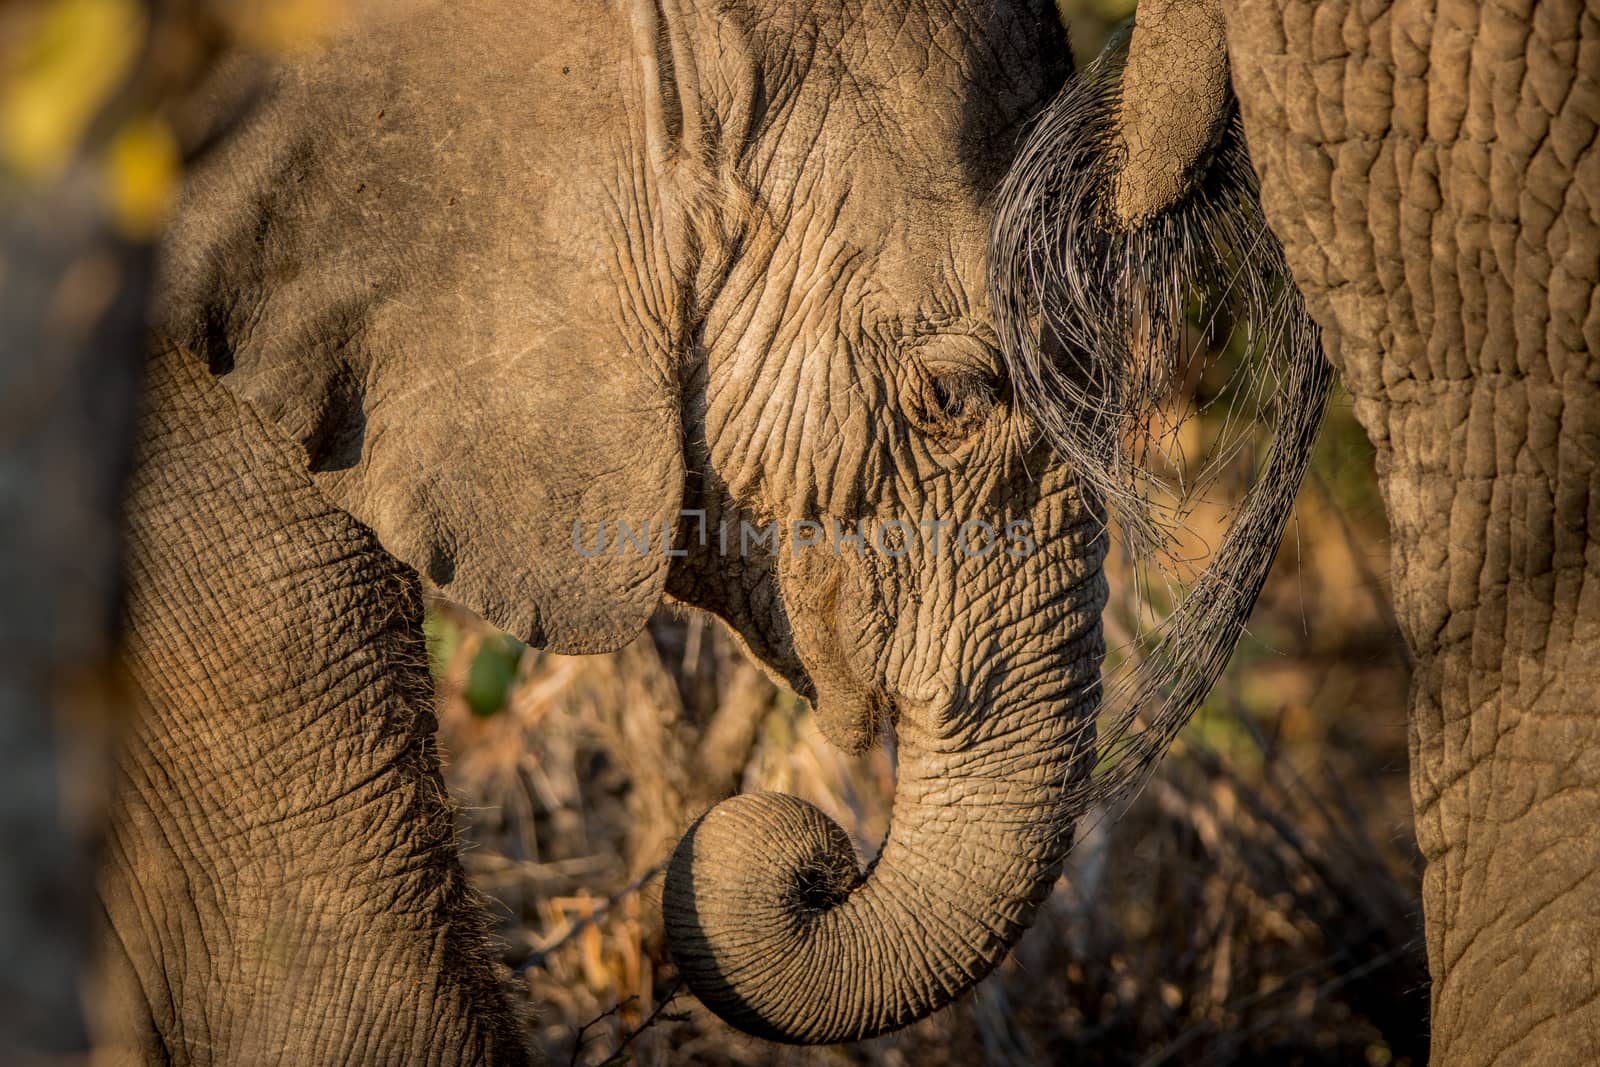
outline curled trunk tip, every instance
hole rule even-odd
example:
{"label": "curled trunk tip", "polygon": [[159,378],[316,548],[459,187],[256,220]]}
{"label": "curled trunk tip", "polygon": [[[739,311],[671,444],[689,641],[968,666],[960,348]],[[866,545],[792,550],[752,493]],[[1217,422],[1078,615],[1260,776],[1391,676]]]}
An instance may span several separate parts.
{"label": "curled trunk tip", "polygon": [[697,996],[727,1022],[757,1036],[795,1044],[842,1040],[867,1034],[825,1035],[807,997],[783,983],[767,980],[778,955],[799,949],[808,927],[841,902],[863,881],[853,846],[841,828],[813,806],[795,797],[774,793],[737,795],[711,809],[688,830],[674,851],[666,875],[663,909],[669,951],[683,979]]}
{"label": "curled trunk tip", "polygon": [[[813,806],[791,796],[769,793],[737,796],[709,811],[684,835],[668,866],[662,905],[668,946],[682,977],[697,996],[729,1023],[767,1040],[814,1044],[866,1039],[904,1027],[946,1006],[993,970],[1024,931],[1053,883],[1071,839],[1070,783],[1073,748],[1060,737],[1076,720],[1065,708],[1043,716],[1057,731],[1041,731],[1039,751],[1006,735],[991,752],[966,746],[956,761],[982,767],[990,777],[973,777],[954,768],[949,752],[930,752],[912,724],[903,724],[894,815],[882,852],[864,874],[846,833]],[[1016,783],[1037,783],[1025,797]]]}

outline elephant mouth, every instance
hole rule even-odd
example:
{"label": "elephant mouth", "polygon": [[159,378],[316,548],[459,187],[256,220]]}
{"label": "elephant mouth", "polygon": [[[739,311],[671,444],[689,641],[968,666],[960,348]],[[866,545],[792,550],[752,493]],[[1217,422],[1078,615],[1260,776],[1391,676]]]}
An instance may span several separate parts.
{"label": "elephant mouth", "polygon": [[885,685],[870,680],[871,674],[860,669],[846,636],[847,630],[841,617],[841,592],[844,582],[843,568],[827,558],[808,565],[803,556],[794,567],[780,568],[780,580],[788,606],[793,646],[811,686],[807,694],[819,727],[831,743],[849,755],[867,751],[884,729],[893,726],[898,706]]}

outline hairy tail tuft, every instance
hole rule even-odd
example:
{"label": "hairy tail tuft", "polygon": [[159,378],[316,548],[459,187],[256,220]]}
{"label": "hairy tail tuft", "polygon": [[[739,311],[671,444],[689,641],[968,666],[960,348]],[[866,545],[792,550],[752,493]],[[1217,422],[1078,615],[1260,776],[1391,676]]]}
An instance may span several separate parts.
{"label": "hairy tail tuft", "polygon": [[[1319,336],[1288,273],[1281,247],[1264,222],[1236,108],[1182,201],[1129,227],[1118,222],[1109,202],[1122,167],[1115,126],[1125,38],[1065,87],[1034,124],[1001,188],[991,237],[989,290],[1012,390],[1064,463],[1069,463],[1118,527],[1136,574],[1154,574],[1178,590],[1175,605],[1159,623],[1138,633],[1126,661],[1107,676],[1096,768],[1074,799],[1077,812],[1128,800],[1144,781],[1230,659],[1271,566],[1308,466],[1333,380]],[[1187,324],[1196,305],[1225,312],[1244,330],[1236,378],[1222,393],[1224,430],[1197,474],[1183,474],[1177,428],[1193,411],[1169,414],[1171,384],[1194,370]],[[1240,448],[1259,447],[1256,473],[1208,567],[1186,582],[1171,560],[1177,532]]]}

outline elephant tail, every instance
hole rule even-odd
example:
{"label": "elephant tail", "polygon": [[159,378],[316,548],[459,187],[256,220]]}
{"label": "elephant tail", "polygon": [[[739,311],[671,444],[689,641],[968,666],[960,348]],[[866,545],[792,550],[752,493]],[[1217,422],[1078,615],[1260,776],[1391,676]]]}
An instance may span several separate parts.
{"label": "elephant tail", "polygon": [[[1136,29],[1131,57],[1125,36],[1068,85],[1035,121],[999,191],[990,249],[990,297],[1013,391],[1040,431],[1104,506],[1147,602],[1159,609],[1157,593],[1171,593],[1163,619],[1136,632],[1120,659],[1109,660],[1096,769],[1076,797],[1078,811],[1125,800],[1136,791],[1228,663],[1274,559],[1312,454],[1333,381],[1318,332],[1289,276],[1281,247],[1264,221],[1223,54],[1220,96],[1214,67],[1200,69],[1192,109],[1156,103],[1137,113],[1123,103],[1126,93],[1152,80]],[[1247,447],[1257,456],[1253,481],[1234,507],[1232,524],[1200,574],[1183,574],[1175,546],[1187,518]],[[1227,336],[1216,320],[1233,320],[1228,381],[1179,410],[1172,387],[1217,365],[1200,333]],[[1197,477],[1184,472],[1178,429],[1186,419],[1214,405],[1222,426]],[[1162,122],[1200,125],[1170,139],[1161,137]],[[1206,12],[1205,5],[1176,0],[1167,7]],[[1211,317],[1196,331],[1197,309]]]}

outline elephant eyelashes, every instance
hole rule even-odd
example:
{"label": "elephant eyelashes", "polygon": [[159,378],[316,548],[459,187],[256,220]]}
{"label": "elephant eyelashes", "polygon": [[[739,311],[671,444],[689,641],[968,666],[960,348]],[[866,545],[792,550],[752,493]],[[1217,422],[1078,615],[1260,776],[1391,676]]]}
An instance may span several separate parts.
{"label": "elephant eyelashes", "polygon": [[994,383],[987,375],[965,371],[947,371],[923,376],[907,408],[910,419],[920,431],[945,442],[956,442],[969,436],[982,426],[995,404],[997,391]]}

